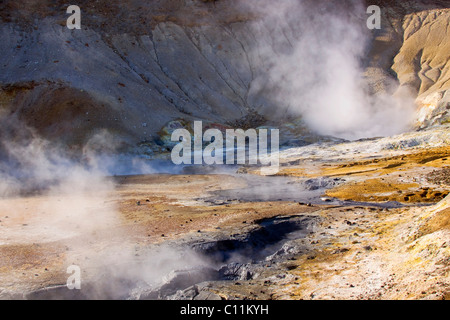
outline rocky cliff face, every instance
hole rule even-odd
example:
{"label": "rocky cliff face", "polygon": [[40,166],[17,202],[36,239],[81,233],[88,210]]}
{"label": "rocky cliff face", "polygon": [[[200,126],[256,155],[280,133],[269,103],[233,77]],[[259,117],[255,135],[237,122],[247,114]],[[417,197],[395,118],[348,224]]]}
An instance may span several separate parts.
{"label": "rocky cliff face", "polygon": [[[449,36],[450,12],[446,3],[437,1],[428,2],[422,1],[404,1],[393,5],[389,5],[384,12],[384,19],[391,25],[375,36],[372,52],[376,58],[371,61],[379,61],[380,73],[386,72],[398,80],[401,85],[410,88],[413,92],[418,110],[416,118],[416,125],[422,128],[432,125],[448,123],[449,119],[448,111],[449,96],[448,91],[450,87],[449,66],[450,49]],[[379,5],[384,5],[382,0]]]}
{"label": "rocky cliff face", "polygon": [[[11,125],[17,120],[44,138],[75,146],[82,146],[97,133],[107,131],[130,147],[142,141],[157,147],[162,130],[170,121],[181,119],[187,122],[198,120],[215,123],[256,127],[263,124],[277,124],[289,122],[300,116],[304,118],[307,108],[297,110],[295,105],[320,95],[320,91],[285,99],[294,92],[302,91],[303,86],[321,82],[341,83],[341,79],[315,76],[319,68],[305,69],[303,65],[318,65],[332,69],[333,65],[322,66],[320,61],[288,60],[300,49],[311,48],[305,56],[320,59],[327,53],[319,49],[323,43],[313,41],[303,42],[302,34],[329,35],[328,24],[335,29],[343,25],[326,21],[318,24],[323,30],[308,29],[307,25],[326,16],[341,16],[365,26],[366,4],[353,1],[318,4],[313,1],[303,1],[301,19],[309,23],[297,23],[294,14],[285,19],[269,14],[263,5],[235,0],[203,1],[98,1],[78,1],[82,14],[82,30],[69,30],[66,26],[66,3],[58,0],[39,1],[29,0],[21,2],[3,1],[0,5],[1,26],[0,67],[2,136],[18,130]],[[352,55],[361,58],[369,90],[373,93],[390,92],[399,85],[411,89],[419,111],[416,121],[422,127],[448,122],[448,104],[450,100],[449,26],[450,12],[445,1],[381,2],[383,16],[382,29],[374,32],[366,30],[361,32],[369,42]],[[340,32],[344,39],[323,39],[334,44],[361,39],[347,30],[345,23]],[[314,120],[310,128],[323,134],[332,134],[340,130],[321,132],[316,128],[328,126]],[[300,77],[306,80],[285,90]],[[303,126],[297,136],[305,135],[308,130]],[[290,62],[280,66],[280,60]],[[273,70],[283,71],[274,75]],[[386,118],[387,113],[378,116]]]}

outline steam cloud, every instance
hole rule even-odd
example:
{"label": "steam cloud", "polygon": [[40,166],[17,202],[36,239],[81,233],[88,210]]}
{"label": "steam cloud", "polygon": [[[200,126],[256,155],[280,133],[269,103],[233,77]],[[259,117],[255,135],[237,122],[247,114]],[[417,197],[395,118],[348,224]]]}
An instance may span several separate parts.
{"label": "steam cloud", "polygon": [[[148,174],[171,169],[166,167],[156,168],[144,160],[128,156],[105,152],[105,147],[114,150],[114,142],[107,132],[100,131],[85,144],[78,156],[66,149],[42,138],[36,132],[19,121],[6,117],[0,117],[1,130],[0,155],[0,215],[9,232],[0,235],[0,245],[63,243],[67,246],[61,271],[73,264],[81,266],[84,281],[104,281],[98,285],[98,292],[91,292],[93,298],[102,298],[115,291],[113,282],[120,278],[130,281],[144,281],[148,284],[154,284],[174,268],[184,267],[190,263],[194,264],[194,258],[187,252],[183,252],[184,261],[180,259],[180,253],[168,248],[162,249],[158,254],[154,252],[142,254],[138,260],[135,255],[134,244],[125,240],[130,238],[122,228],[123,222],[117,203],[117,197],[112,196],[117,188],[111,174]],[[195,260],[196,265],[202,260]],[[105,275],[110,278],[101,279]]]}
{"label": "steam cloud", "polygon": [[258,76],[252,85],[252,90],[255,95],[270,92],[270,98],[278,107],[277,113],[283,114],[300,115],[312,129],[321,134],[350,139],[364,138],[397,134],[406,130],[412,123],[415,108],[413,98],[392,79],[389,92],[370,93],[371,89],[365,77],[363,64],[371,35],[366,26],[367,15],[366,8],[361,1],[260,0],[256,1],[243,1],[243,6],[251,6],[253,11],[261,18],[252,25],[255,34],[270,34],[269,39],[259,39],[252,52],[263,60]]}
{"label": "steam cloud", "polygon": [[[264,64],[260,66],[251,88],[254,96],[261,92],[270,92],[270,97],[279,107],[279,112],[302,116],[309,126],[320,133],[351,139],[396,134],[406,129],[412,119],[414,108],[411,97],[398,91],[398,86],[393,80],[392,91],[371,95],[364,77],[361,62],[366,52],[367,29],[364,19],[353,16],[352,12],[366,12],[357,0],[348,12],[326,8],[326,4],[292,0],[245,0],[241,5],[253,7],[255,13],[262,18],[250,25],[261,34],[270,34],[269,38],[255,43],[253,55],[257,55]],[[85,146],[83,163],[73,160],[68,152],[54,146],[11,118],[2,118],[0,114],[0,125],[9,122],[8,129],[1,128],[0,159],[0,197],[19,195],[32,191],[45,189],[46,200],[34,205],[28,204],[34,211],[28,215],[27,222],[35,227],[30,231],[16,230],[20,241],[52,241],[67,237],[80,240],[72,246],[85,245],[85,241],[95,242],[95,232],[112,228],[117,225],[120,218],[118,210],[113,203],[104,204],[115,186],[106,176],[116,173],[153,173],[153,168],[133,159],[126,159],[120,164],[117,159],[94,152],[96,145],[111,145],[107,134],[101,132]],[[114,267],[110,270],[129,278],[140,276],[149,283],[155,283],[169,269],[202,263],[201,258],[193,254],[181,262],[178,258],[178,253],[167,248],[156,254],[148,254],[153,258],[131,269],[129,264]],[[132,250],[124,251],[122,247],[113,247],[90,261],[90,266],[96,267],[102,264],[113,265],[119,261],[135,261]],[[26,204],[19,208],[15,202],[0,198],[0,212],[10,212],[11,217],[19,211],[26,212]],[[77,256],[68,256],[75,261],[80,259],[84,252]],[[0,236],[0,244],[10,241]],[[89,239],[81,239],[87,234],[91,235]],[[120,234],[115,234],[116,239],[120,239]]]}

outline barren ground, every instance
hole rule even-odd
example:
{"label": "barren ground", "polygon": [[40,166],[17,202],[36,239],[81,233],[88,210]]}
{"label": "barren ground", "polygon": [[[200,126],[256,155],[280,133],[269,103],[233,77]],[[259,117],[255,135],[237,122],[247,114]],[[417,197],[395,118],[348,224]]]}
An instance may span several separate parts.
{"label": "barren ground", "polygon": [[[75,194],[56,194],[4,199],[0,201],[0,295],[4,298],[21,298],[35,290],[65,284],[68,276],[66,270],[69,265],[74,264],[81,266],[83,281],[95,281],[107,264],[126,264],[122,254],[150,259],[146,248],[165,243],[189,243],[204,239],[230,237],[248,232],[265,219],[277,217],[308,217],[316,219],[313,228],[299,239],[290,239],[303,247],[294,254],[272,263],[259,262],[256,275],[247,279],[228,281],[210,281],[203,284],[202,290],[224,299],[449,299],[449,278],[450,244],[448,183],[447,179],[450,151],[448,147],[382,153],[375,159],[355,155],[350,159],[314,161],[307,157],[283,167],[279,176],[289,176],[294,179],[308,178],[339,177],[343,179],[338,185],[324,190],[321,201],[313,203],[280,199],[276,201],[255,201],[231,199],[216,203],[208,201],[213,191],[246,188],[245,175],[212,174],[127,176],[111,178],[115,183],[115,189],[81,197]],[[80,211],[70,216],[60,214],[75,208]]]}

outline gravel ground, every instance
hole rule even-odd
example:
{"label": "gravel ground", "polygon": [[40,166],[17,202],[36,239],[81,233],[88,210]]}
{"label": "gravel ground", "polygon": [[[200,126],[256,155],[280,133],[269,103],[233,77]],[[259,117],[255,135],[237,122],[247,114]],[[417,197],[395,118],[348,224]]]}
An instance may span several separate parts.
{"label": "gravel ground", "polygon": [[435,170],[428,174],[427,176],[427,180],[435,184],[443,184],[449,186],[450,186],[450,168],[446,167],[441,169]]}

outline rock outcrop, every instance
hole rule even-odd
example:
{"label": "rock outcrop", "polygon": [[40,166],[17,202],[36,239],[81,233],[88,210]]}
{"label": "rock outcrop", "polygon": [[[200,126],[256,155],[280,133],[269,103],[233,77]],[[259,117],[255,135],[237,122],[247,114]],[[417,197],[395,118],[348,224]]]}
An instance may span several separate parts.
{"label": "rock outcrop", "polygon": [[449,90],[450,86],[450,44],[449,40],[450,9],[441,2],[437,1],[433,3],[422,1],[408,1],[401,2],[385,11],[385,18],[392,26],[385,31],[375,37],[374,51],[384,48],[379,58],[381,69],[391,73],[399,82],[403,86],[413,91],[418,109],[418,114],[416,118],[416,126],[423,128],[433,125],[448,123],[449,119],[448,111],[450,100]]}

